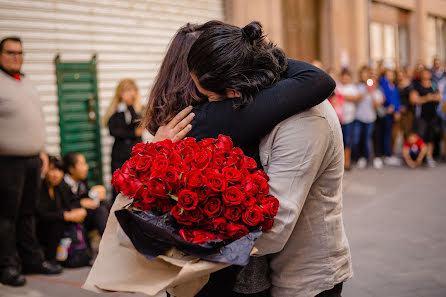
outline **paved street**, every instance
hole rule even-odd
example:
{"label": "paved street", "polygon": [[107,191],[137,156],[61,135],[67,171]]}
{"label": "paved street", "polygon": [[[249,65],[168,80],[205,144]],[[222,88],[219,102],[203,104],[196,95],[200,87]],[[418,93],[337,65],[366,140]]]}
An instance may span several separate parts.
{"label": "paved street", "polygon": [[[354,170],[346,174],[344,184],[345,225],[352,249],[355,274],[354,278],[345,284],[343,297],[446,297],[446,165],[433,169],[425,169],[409,170],[405,168],[387,168],[383,170]],[[28,277],[28,285],[23,288],[0,287],[0,297],[78,297],[103,296],[81,290],[79,287],[87,275],[88,269],[65,270],[62,275],[54,277],[34,276]],[[143,295],[116,293],[110,296],[131,297],[139,297]]]}

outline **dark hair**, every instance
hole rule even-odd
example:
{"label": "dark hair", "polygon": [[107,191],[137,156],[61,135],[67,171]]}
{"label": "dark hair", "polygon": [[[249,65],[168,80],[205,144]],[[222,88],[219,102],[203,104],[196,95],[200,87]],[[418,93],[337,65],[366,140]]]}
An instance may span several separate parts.
{"label": "dark hair", "polygon": [[52,166],[57,169],[64,171],[65,168],[64,165],[63,161],[57,157],[53,156],[49,156],[49,166]]}
{"label": "dark hair", "polygon": [[343,68],[341,71],[341,77],[345,75],[347,75],[352,76],[352,75],[351,71],[347,68]]}
{"label": "dark hair", "polygon": [[212,27],[204,31],[190,49],[187,61],[189,70],[197,76],[200,86],[207,90],[214,92],[226,98],[226,88],[234,88],[241,94],[241,100],[239,106],[249,104],[256,93],[262,89],[270,87],[281,79],[287,68],[287,59],[285,53],[271,42],[266,41],[262,31],[262,25],[258,22],[253,22],[242,28],[227,24]]}
{"label": "dark hair", "polygon": [[0,52],[3,51],[4,44],[8,41],[12,41],[22,43],[21,39],[18,37],[12,36],[4,38],[0,42]]}
{"label": "dark hair", "polygon": [[63,157],[64,169],[65,173],[69,173],[69,168],[72,168],[76,166],[76,164],[79,155],[83,155],[79,152],[69,152]]}
{"label": "dark hair", "polygon": [[143,125],[150,133],[155,134],[159,127],[169,122],[179,111],[188,106],[208,100],[198,92],[189,72],[187,64],[187,57],[190,48],[200,35],[203,29],[224,24],[219,21],[211,21],[202,25],[194,24],[187,24],[178,30],[171,42],[154,83],[150,93],[146,111],[143,118]]}

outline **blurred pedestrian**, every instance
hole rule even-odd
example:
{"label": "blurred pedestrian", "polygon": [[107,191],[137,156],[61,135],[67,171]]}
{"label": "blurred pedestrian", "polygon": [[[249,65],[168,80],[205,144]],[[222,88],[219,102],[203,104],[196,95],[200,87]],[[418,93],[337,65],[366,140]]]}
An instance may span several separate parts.
{"label": "blurred pedestrian", "polygon": [[411,103],[416,105],[416,125],[419,135],[427,143],[427,152],[426,159],[428,166],[433,167],[437,164],[436,163],[433,158],[434,144],[435,130],[439,122],[437,115],[437,106],[441,99],[440,93],[435,84],[432,83],[431,76],[431,71],[425,67],[424,69],[420,74],[420,82],[416,84],[410,94],[410,99]]}
{"label": "blurred pedestrian", "polygon": [[64,176],[64,167],[62,161],[54,156],[49,156],[49,169],[43,181],[40,199],[38,206],[38,217],[37,232],[39,240],[44,248],[46,260],[56,265],[56,255],[57,249],[66,229],[67,224],[72,223],[82,223],[87,215],[86,209],[80,208],[71,208],[71,192],[69,188],[60,183]]}
{"label": "blurred pedestrian", "polygon": [[432,74],[432,80],[437,86],[440,92],[441,95],[446,84],[446,72],[443,65],[442,61],[437,57],[435,57],[433,61]]}
{"label": "blurred pedestrian", "polygon": [[343,109],[344,99],[339,88],[338,87],[339,84],[336,73],[333,69],[329,69],[327,72],[333,79],[336,83],[336,87],[334,91],[330,97],[328,99],[331,104],[333,107],[337,115],[340,122],[342,123],[343,115]]}
{"label": "blurred pedestrian", "polygon": [[[61,272],[61,268],[45,261],[35,232],[35,218],[36,204],[40,194],[41,174],[46,172],[48,165],[48,156],[44,153],[45,129],[43,116],[37,91],[28,79],[20,72],[23,61],[22,41],[16,37],[7,37],[0,42],[0,149],[0,196],[2,200],[2,206],[0,212],[0,282],[7,285],[16,286],[21,286],[25,284],[25,278],[21,273],[36,273],[53,274]],[[22,268],[21,272],[17,254],[20,258]]]}
{"label": "blurred pedestrian", "polygon": [[413,85],[411,80],[406,69],[399,69],[397,72],[397,82],[401,104],[401,117],[400,124],[401,130],[403,133],[405,139],[413,128],[414,114],[414,105],[410,101],[410,93],[413,88]]}
{"label": "blurred pedestrian", "polygon": [[392,139],[393,125],[395,120],[399,122],[400,116],[400,103],[399,92],[397,87],[395,83],[396,75],[394,70],[387,69],[384,74],[379,83],[385,97],[384,106],[386,110],[386,116],[384,117],[383,134],[383,141],[384,149],[385,163],[389,165],[395,165],[399,164],[400,159],[393,157],[392,144]]}
{"label": "blurred pedestrian", "polygon": [[358,90],[357,86],[352,82],[352,78],[350,70],[344,69],[341,73],[340,83],[338,87],[344,99],[341,124],[342,128],[343,136],[344,147],[345,167],[346,171],[351,169],[351,154],[353,142],[353,128],[356,110],[356,104],[362,97]]}
{"label": "blurred pedestrian", "polygon": [[[132,149],[134,145],[142,141],[141,137],[144,129],[140,126],[138,121],[141,117],[141,106],[137,84],[131,79],[125,79],[120,81],[115,91],[115,94],[109,107],[108,108],[103,120],[105,126],[108,126],[110,133],[115,139],[112,150],[111,163],[111,167],[112,173],[119,168],[130,158]],[[118,193],[113,187],[113,202]]]}
{"label": "blurred pedestrian", "polygon": [[[370,160],[372,149],[372,141],[374,129],[374,125],[376,120],[376,109],[383,104],[384,99],[383,95],[378,86],[376,80],[372,79],[370,70],[367,66],[363,66],[359,73],[360,81],[357,85],[358,91],[362,95],[362,99],[358,102],[356,110],[355,119],[353,130],[353,148],[352,153],[354,157],[358,159],[357,166],[359,168],[365,168]],[[359,153],[363,150],[364,156],[359,158]]]}
{"label": "blurred pedestrian", "polygon": [[443,143],[443,158],[445,162],[446,160],[446,85],[445,88],[443,91],[443,96],[441,101],[437,108],[437,113],[440,118],[442,122]]}

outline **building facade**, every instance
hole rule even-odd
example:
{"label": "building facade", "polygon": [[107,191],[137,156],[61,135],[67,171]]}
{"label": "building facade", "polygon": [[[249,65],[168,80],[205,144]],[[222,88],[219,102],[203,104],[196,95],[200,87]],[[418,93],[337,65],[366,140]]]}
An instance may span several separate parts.
{"label": "building facade", "polygon": [[[49,154],[59,155],[61,150],[61,142],[55,62],[55,56],[60,55],[60,61],[89,61],[96,53],[97,69],[97,82],[100,116],[104,114],[113,96],[118,83],[122,78],[134,78],[139,88],[141,99],[145,101],[170,40],[178,28],[189,22],[200,23],[213,19],[224,20],[224,7],[223,0],[51,0],[36,1],[32,0],[0,0],[0,39],[10,35],[21,37],[25,54],[22,71],[33,81],[39,92],[45,116],[47,137],[46,148]],[[109,187],[111,178],[110,165],[113,140],[106,128],[101,128],[103,175],[104,183]]]}
{"label": "building facade", "polygon": [[397,65],[413,67],[418,62],[430,65],[434,56],[438,56],[446,63],[446,0],[279,0],[275,1],[261,0],[248,0],[242,1],[232,0],[227,2],[226,11],[228,21],[242,26],[253,20],[258,20],[263,23],[269,38],[286,50],[288,56],[308,61],[320,60],[326,68],[339,69],[343,67],[357,69],[362,65],[375,65],[379,60],[389,67],[393,67]]}

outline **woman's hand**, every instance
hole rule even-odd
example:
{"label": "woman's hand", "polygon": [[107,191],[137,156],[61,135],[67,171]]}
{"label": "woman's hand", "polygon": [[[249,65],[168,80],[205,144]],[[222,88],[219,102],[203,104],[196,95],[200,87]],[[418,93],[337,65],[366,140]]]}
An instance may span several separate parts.
{"label": "woman's hand", "polygon": [[166,139],[170,139],[174,142],[182,139],[189,133],[192,128],[190,124],[196,114],[190,112],[193,110],[191,105],[177,114],[167,125],[159,127],[152,141],[152,142],[156,142],[161,141]]}
{"label": "woman's hand", "polygon": [[99,206],[99,203],[90,198],[82,198],[80,201],[82,208],[94,210],[95,209]]}

